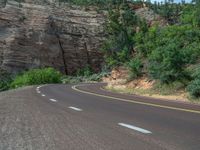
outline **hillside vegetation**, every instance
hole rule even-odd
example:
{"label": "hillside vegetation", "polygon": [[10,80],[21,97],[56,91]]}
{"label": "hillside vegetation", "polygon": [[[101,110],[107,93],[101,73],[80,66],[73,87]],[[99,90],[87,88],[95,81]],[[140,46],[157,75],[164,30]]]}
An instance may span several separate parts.
{"label": "hillside vegetation", "polygon": [[190,4],[183,3],[181,4],[176,4],[171,1],[169,1],[163,4],[157,3],[153,4],[149,3],[145,5],[152,9],[158,14],[167,21],[165,26],[158,24],[160,23],[150,25],[139,17],[135,15],[134,10],[130,8],[130,3],[123,2],[109,13],[108,31],[110,34],[109,39],[106,43],[104,48],[106,61],[107,65],[112,68],[123,65],[128,67],[130,71],[130,78],[133,79],[146,75],[150,79],[155,80],[163,86],[177,83],[181,84],[181,88],[187,90],[192,98],[200,98],[200,66],[199,62],[200,48],[200,1],[197,0]]}
{"label": "hillside vegetation", "polygon": [[154,11],[155,15],[159,15],[166,20],[166,24],[162,25],[158,22],[153,24],[148,22],[135,13],[135,9],[138,7],[144,7],[143,3],[138,1],[134,2],[124,0],[114,1],[110,0],[92,1],[88,0],[84,1],[72,0],[72,3],[84,5],[93,5],[98,6],[103,9],[108,9],[108,20],[106,26],[106,31],[108,34],[107,40],[102,48],[105,58],[106,67],[111,69],[120,66],[125,66],[129,68],[130,72],[130,80],[144,76],[148,76],[148,78],[154,80],[164,86],[176,83],[183,89],[189,92],[192,98],[200,98],[200,66],[199,62],[200,48],[200,0],[195,0],[191,3],[186,3],[184,2],[177,4],[170,0],[163,3],[156,3],[152,4],[146,1],[145,6]]}

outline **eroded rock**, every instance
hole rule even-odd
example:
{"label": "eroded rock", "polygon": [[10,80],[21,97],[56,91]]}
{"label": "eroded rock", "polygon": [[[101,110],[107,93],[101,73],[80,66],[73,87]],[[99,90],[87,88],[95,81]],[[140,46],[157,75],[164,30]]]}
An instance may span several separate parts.
{"label": "eroded rock", "polygon": [[53,67],[67,74],[73,74],[79,69],[87,65],[91,65],[94,70],[98,71],[102,62],[102,55],[99,50],[103,41],[104,34],[103,25],[105,21],[105,18],[103,14],[99,14],[94,11],[85,11],[80,8],[67,5],[62,6],[58,5],[53,1],[49,0],[44,5],[42,1],[27,0],[23,3],[20,4],[9,0],[5,7],[0,8],[0,67],[12,73],[15,73],[32,68],[49,67]]}

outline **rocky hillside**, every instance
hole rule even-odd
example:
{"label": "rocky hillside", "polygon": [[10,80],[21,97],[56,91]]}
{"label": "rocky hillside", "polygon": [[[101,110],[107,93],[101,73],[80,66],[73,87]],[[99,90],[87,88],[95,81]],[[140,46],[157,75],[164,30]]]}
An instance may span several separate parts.
{"label": "rocky hillside", "polygon": [[81,68],[82,68],[88,64],[92,66],[93,69],[97,71],[102,61],[102,56],[99,50],[103,40],[104,35],[103,26],[105,19],[104,15],[91,10],[86,10],[76,7],[64,5],[57,5],[51,0],[46,1],[36,0],[25,0],[25,2],[20,4],[12,0],[8,0],[7,4],[1,3],[0,12],[0,68],[8,71],[12,73],[20,72],[21,71],[32,68],[45,67],[53,67],[67,74],[72,74]]}

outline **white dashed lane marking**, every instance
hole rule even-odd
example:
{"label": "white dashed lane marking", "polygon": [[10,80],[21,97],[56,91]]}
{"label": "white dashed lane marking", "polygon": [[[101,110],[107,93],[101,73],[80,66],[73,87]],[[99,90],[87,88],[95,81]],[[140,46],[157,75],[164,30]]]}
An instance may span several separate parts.
{"label": "white dashed lane marking", "polygon": [[[139,128],[139,127],[128,124],[122,123],[118,123],[118,125],[126,128],[134,130],[140,132],[144,134],[152,134],[152,132],[142,128]],[[81,109],[76,107],[71,106],[67,108],[71,109],[75,111],[79,111],[79,112],[84,110]],[[40,89],[42,86],[38,86],[36,89],[37,93],[40,93],[42,94],[40,95],[43,97],[47,96],[46,95],[42,93],[41,93]],[[55,99],[48,99],[53,102],[57,102],[57,100]]]}
{"label": "white dashed lane marking", "polygon": [[118,125],[131,129],[145,134],[152,134],[152,132],[145,129],[140,128],[129,124],[122,123],[118,123]]}
{"label": "white dashed lane marking", "polygon": [[37,89],[39,89],[43,86],[38,86]]}
{"label": "white dashed lane marking", "polygon": [[36,92],[39,94],[42,92],[38,91]]}
{"label": "white dashed lane marking", "polygon": [[57,102],[57,100],[53,99],[48,99],[53,102]]}
{"label": "white dashed lane marking", "polygon": [[82,109],[75,107],[70,106],[69,108],[76,111],[82,111]]}

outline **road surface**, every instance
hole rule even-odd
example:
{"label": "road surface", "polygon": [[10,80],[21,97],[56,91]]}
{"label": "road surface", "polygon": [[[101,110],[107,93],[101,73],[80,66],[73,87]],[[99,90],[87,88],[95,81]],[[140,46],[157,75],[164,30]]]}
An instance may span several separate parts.
{"label": "road surface", "polygon": [[176,102],[172,102],[165,100],[159,100],[131,95],[112,93],[99,88],[104,84],[83,84],[81,85],[49,85],[29,87],[0,93],[0,150],[200,150],[200,106],[192,104]]}

